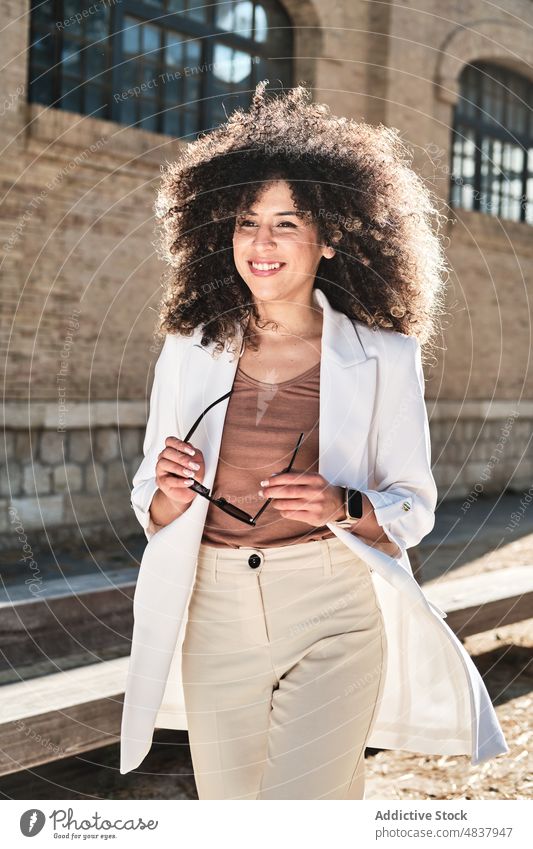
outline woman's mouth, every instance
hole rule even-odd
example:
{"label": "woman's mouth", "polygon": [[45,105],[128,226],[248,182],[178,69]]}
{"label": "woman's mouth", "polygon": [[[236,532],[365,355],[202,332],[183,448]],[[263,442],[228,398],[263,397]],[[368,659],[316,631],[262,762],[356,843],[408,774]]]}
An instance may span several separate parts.
{"label": "woman's mouth", "polygon": [[262,262],[248,261],[248,265],[252,273],[257,276],[271,276],[277,273],[286,263],[277,261],[271,262]]}

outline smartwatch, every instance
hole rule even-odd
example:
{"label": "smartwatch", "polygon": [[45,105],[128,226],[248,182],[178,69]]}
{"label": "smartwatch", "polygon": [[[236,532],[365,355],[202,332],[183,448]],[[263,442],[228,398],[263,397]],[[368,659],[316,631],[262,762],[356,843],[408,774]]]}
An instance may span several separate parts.
{"label": "smartwatch", "polygon": [[349,527],[357,520],[363,517],[363,506],[362,495],[360,491],[344,486],[344,496],[345,518],[335,523],[342,527]]}

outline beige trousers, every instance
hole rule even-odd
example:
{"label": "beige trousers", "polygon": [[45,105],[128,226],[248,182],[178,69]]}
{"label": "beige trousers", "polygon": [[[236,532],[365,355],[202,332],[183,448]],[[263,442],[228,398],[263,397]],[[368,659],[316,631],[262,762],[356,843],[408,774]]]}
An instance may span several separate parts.
{"label": "beige trousers", "polygon": [[258,549],[247,547],[222,549],[201,544],[182,653],[182,675],[191,753],[199,799],[364,799],[364,753],[383,688],[386,659],[386,640],[382,614],[375,595],[370,568],[336,537],[294,545]]}

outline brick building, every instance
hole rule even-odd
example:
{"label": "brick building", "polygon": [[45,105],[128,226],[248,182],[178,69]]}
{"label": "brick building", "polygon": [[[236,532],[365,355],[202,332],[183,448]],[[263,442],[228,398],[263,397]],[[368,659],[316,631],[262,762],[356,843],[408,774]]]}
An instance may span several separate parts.
{"label": "brick building", "polygon": [[533,473],[533,449],[529,441],[533,416],[533,381],[530,367],[533,205],[533,45],[528,29],[533,23],[533,8],[527,0],[508,2],[506,10],[485,7],[483,0],[443,3],[295,2],[236,2],[199,6],[185,0],[109,0],[84,4],[1,0],[3,67],[0,176],[3,196],[0,247],[2,262],[2,345],[5,397],[4,463],[0,495],[0,542],[11,548],[15,524],[33,534],[69,538],[81,528],[85,537],[139,532],[128,500],[132,476],[140,461],[149,389],[158,349],[152,336],[163,268],[153,249],[153,203],[162,165],[199,132],[224,119],[224,110],[246,102],[258,79],[266,78],[289,86],[304,80],[335,113],[397,127],[414,153],[413,163],[448,209],[447,254],[452,271],[448,286],[449,314],[440,358],[426,372],[435,474],[441,497],[477,498],[483,492],[528,488]]}

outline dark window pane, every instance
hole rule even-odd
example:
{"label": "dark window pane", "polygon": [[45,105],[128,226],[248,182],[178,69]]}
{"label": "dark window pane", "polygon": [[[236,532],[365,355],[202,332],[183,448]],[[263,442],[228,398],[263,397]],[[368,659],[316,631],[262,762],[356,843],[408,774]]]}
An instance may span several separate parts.
{"label": "dark window pane", "polygon": [[126,15],[124,18],[124,27],[122,33],[122,43],[124,54],[139,54],[141,51],[141,28],[136,20]]}
{"label": "dark window pane", "polygon": [[251,38],[253,30],[253,3],[248,0],[234,0],[234,3],[224,3],[215,6],[215,26],[221,30],[234,32],[239,35],[245,38]]}
{"label": "dark window pane", "polygon": [[91,41],[97,41],[105,38],[109,32],[109,8],[104,5],[98,8],[89,16],[84,20],[85,28],[85,36]]}
{"label": "dark window pane", "polygon": [[68,95],[75,89],[79,92],[81,89],[81,84],[79,78],[75,78],[63,76],[61,80],[61,96]]}
{"label": "dark window pane", "polygon": [[85,108],[88,113],[93,115],[93,117],[103,117],[106,107],[106,93],[104,87],[88,84],[85,87]]}
{"label": "dark window pane", "polygon": [[186,78],[184,88],[184,100],[196,100],[200,98],[201,88],[200,80],[198,76]]}
{"label": "dark window pane", "polygon": [[154,61],[158,58],[156,54],[160,46],[160,37],[161,31],[159,27],[153,26],[145,23],[142,28],[142,34],[143,38],[142,45],[144,54],[150,57],[151,61]]}
{"label": "dark window pane", "polygon": [[207,22],[208,5],[200,0],[187,0],[185,13],[187,17],[191,18],[199,22]]}
{"label": "dark window pane", "polygon": [[165,32],[165,48],[164,61],[166,65],[173,67],[181,67],[184,63],[184,37],[177,33]]}
{"label": "dark window pane", "polygon": [[120,101],[120,122],[128,126],[134,125],[137,120],[137,113],[136,102],[134,98],[130,97],[125,101]]}
{"label": "dark window pane", "polygon": [[121,88],[125,89],[133,87],[139,80],[140,66],[133,60],[131,60],[121,64],[119,68],[121,84]]}
{"label": "dark window pane", "polygon": [[143,92],[143,96],[149,96],[149,93],[154,90],[158,83],[158,70],[156,66],[149,64],[145,64],[142,69],[142,81],[145,85]]}
{"label": "dark window pane", "polygon": [[62,68],[62,72],[81,74],[80,49],[79,42],[65,38],[63,44],[61,58]]}
{"label": "dark window pane", "polygon": [[68,90],[60,101],[61,108],[70,111],[80,113],[81,111],[81,87],[74,85],[70,85],[66,80],[66,87]]}
{"label": "dark window pane", "polygon": [[35,34],[34,40],[30,47],[35,61],[44,63],[53,61],[54,53],[54,42],[53,37],[50,33],[41,31]]}
{"label": "dark window pane", "polygon": [[180,126],[179,113],[177,109],[170,109],[163,114],[163,132],[173,135],[179,136],[180,132]]}
{"label": "dark window pane", "polygon": [[36,24],[55,21],[53,0],[44,0],[44,2],[40,2],[32,8],[31,14],[32,16],[32,21]]}
{"label": "dark window pane", "polygon": [[83,23],[83,19],[76,19],[80,12],[80,5],[78,0],[64,0],[62,7],[62,12],[63,16],[61,20],[64,28],[66,30],[71,34],[81,35]]}
{"label": "dark window pane", "polygon": [[198,123],[197,116],[196,112],[186,111],[183,116],[183,135],[191,135],[195,134],[198,130]]}
{"label": "dark window pane", "polygon": [[85,51],[86,75],[90,78],[98,78],[101,83],[103,82],[103,77],[108,67],[107,54],[104,46],[95,45]]}
{"label": "dark window pane", "polygon": [[200,40],[188,40],[185,45],[186,49],[186,60],[187,64],[194,67],[201,64],[202,52],[202,46]]}
{"label": "dark window pane", "polygon": [[145,130],[153,131],[157,131],[157,114],[154,114],[153,104],[143,101],[140,104],[140,115],[144,116],[139,123],[139,127]]}
{"label": "dark window pane", "polygon": [[53,78],[51,72],[45,72],[36,75],[38,76],[31,82],[30,92],[31,90],[31,100],[43,104],[50,104],[53,100]]}

